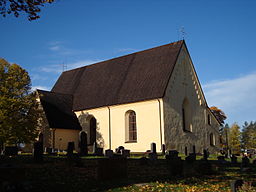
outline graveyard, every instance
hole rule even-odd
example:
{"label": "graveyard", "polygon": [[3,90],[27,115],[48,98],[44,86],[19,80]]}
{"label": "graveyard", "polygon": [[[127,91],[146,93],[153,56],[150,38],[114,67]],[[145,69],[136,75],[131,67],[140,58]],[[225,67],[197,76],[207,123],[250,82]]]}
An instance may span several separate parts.
{"label": "graveyard", "polygon": [[103,191],[204,191],[256,191],[256,161],[254,156],[249,157],[245,156],[233,156],[229,157],[215,154],[210,154],[205,150],[203,154],[190,153],[185,155],[174,150],[166,151],[166,153],[156,153],[156,145],[153,143],[150,145],[151,149],[144,153],[132,153],[121,146],[114,151],[109,149],[104,152],[95,146],[92,152],[85,150],[82,154],[76,153],[73,149],[73,143],[69,144],[67,152],[45,152],[42,148],[41,142],[34,143],[34,149],[33,153],[18,153],[14,150],[7,150],[0,157],[0,191]]}

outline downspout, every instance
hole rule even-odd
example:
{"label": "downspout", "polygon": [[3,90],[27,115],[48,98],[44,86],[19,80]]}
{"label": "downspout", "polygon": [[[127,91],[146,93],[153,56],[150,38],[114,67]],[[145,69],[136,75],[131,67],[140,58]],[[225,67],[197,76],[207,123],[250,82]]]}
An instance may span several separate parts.
{"label": "downspout", "polygon": [[161,115],[161,104],[159,99],[157,99],[159,104],[159,112],[160,126],[160,136],[161,150],[162,148],[162,143],[163,145],[162,136],[162,128]]}
{"label": "downspout", "polygon": [[52,141],[53,141],[52,146],[53,149],[55,149],[55,133],[56,129],[52,129],[53,136]]}
{"label": "downspout", "polygon": [[109,113],[109,149],[111,149],[111,117],[110,108],[111,107],[107,106]]}

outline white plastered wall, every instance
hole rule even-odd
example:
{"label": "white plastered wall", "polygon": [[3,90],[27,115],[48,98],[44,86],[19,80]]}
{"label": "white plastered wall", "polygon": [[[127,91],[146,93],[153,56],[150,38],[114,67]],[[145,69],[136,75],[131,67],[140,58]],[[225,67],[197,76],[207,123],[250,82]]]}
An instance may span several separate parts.
{"label": "white plastered wall", "polygon": [[[161,134],[164,139],[163,124],[163,104],[161,98],[160,100],[152,100],[127,104],[105,107],[94,109],[75,112],[78,118],[82,113],[94,116],[97,121],[97,130],[100,134],[104,141],[104,146],[103,144],[104,149],[113,149],[113,150],[119,146],[123,146],[127,149],[131,150],[131,152],[144,152],[150,149],[150,145],[153,141],[157,146],[157,151],[160,151],[161,147]],[[136,114],[137,132],[137,142],[133,143],[127,143],[125,137],[125,113],[130,110],[134,110]],[[160,116],[162,117],[161,125],[163,130],[160,130]],[[160,101],[160,107],[158,106]],[[159,113],[161,110],[161,115]]]}

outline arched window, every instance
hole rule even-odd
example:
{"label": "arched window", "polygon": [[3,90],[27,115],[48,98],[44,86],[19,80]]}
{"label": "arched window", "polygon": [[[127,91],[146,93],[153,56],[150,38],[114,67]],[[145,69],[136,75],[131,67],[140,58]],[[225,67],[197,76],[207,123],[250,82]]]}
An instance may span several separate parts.
{"label": "arched window", "polygon": [[208,125],[211,125],[211,117],[209,113],[207,119],[208,119],[207,122],[208,120]]}
{"label": "arched window", "polygon": [[137,132],[136,117],[136,113],[134,111],[130,110],[126,112],[125,117],[126,133],[126,137],[125,135],[126,142],[137,142]]}
{"label": "arched window", "polygon": [[211,146],[215,146],[215,138],[213,133],[210,133],[210,144]]}
{"label": "arched window", "polygon": [[187,99],[185,98],[182,105],[182,121],[183,131],[193,132],[192,131],[191,115],[191,111],[189,103]]}

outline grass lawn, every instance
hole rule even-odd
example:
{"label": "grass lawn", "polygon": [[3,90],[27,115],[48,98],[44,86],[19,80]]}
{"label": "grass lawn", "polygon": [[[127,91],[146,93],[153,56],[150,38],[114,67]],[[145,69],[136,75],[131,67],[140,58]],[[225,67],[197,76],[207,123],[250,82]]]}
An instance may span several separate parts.
{"label": "grass lawn", "polygon": [[[231,191],[230,184],[232,180],[238,179],[242,179],[248,183],[240,192],[256,192],[256,187],[251,187],[251,183],[256,183],[256,168],[255,166],[246,172],[242,172],[239,167],[232,167],[228,166],[219,170],[215,175],[210,175],[197,177],[183,178],[174,178],[167,180],[161,180],[139,181],[130,179],[110,181],[101,181],[92,182],[83,178],[83,167],[82,169],[68,165],[64,156],[46,157],[44,163],[35,164],[30,154],[26,155],[20,155],[17,157],[1,159],[0,164],[4,164],[6,168],[1,170],[1,172],[5,170],[5,173],[0,173],[0,176],[10,177],[10,179],[15,181],[24,180],[23,184],[28,191],[34,191],[35,189],[39,192],[44,191],[52,191],[73,192],[101,191],[117,192],[126,191],[147,191],[194,192],[222,192]],[[12,167],[17,168],[17,172],[13,172]],[[211,156],[210,159],[216,159],[216,156]],[[136,156],[132,158],[139,158],[142,156]],[[94,157],[86,157],[90,159]],[[0,179],[0,185],[1,183],[1,177]],[[1,192],[1,185],[0,190]]]}
{"label": "grass lawn", "polygon": [[251,182],[256,182],[255,169],[250,172],[242,173],[238,167],[229,167],[222,171],[218,175],[213,175],[200,177],[182,178],[178,179],[178,178],[167,181],[159,181],[146,183],[134,184],[116,188],[109,189],[108,192],[135,191],[133,192],[142,191],[150,191],[161,192],[159,191],[168,192],[227,192],[231,191],[231,181],[237,179],[242,179],[247,182],[239,192],[256,192],[256,187],[252,186]]}

